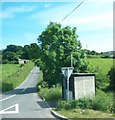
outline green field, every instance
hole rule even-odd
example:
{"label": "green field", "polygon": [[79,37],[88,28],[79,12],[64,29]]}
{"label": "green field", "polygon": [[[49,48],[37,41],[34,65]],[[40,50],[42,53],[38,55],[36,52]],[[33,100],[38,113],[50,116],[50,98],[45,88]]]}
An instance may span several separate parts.
{"label": "green field", "polygon": [[34,65],[32,62],[30,62],[28,63],[23,66],[22,66],[18,64],[0,64],[0,68],[2,68],[1,72],[0,73],[0,78],[3,78],[1,79],[0,80],[0,84],[1,82],[0,86],[0,90],[2,87],[2,92],[8,91],[12,89],[13,89],[21,84],[27,77],[32,69]]}
{"label": "green field", "polygon": [[104,75],[108,74],[108,73],[110,69],[113,65],[113,61],[115,61],[115,59],[113,60],[114,59],[109,59],[105,58],[107,59],[101,58],[88,58],[87,60],[89,63],[90,67],[91,67],[98,70],[99,69],[104,73],[102,74],[106,74]]}

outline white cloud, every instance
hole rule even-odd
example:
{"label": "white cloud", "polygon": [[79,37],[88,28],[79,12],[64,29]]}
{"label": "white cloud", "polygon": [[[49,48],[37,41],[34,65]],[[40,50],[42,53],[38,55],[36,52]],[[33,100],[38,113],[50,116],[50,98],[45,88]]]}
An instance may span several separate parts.
{"label": "white cloud", "polygon": [[[38,21],[39,22],[43,22],[41,23],[47,24],[51,21],[56,22],[60,22],[71,10],[76,7],[76,5],[80,4],[78,3],[75,4],[71,3],[70,4],[66,4],[68,5],[64,4],[59,6],[54,7],[50,7],[50,8],[46,10],[46,9],[40,12],[36,12],[36,13],[32,15],[34,16],[29,16],[32,18]],[[71,7],[72,9],[70,9]]]}
{"label": "white cloud", "polygon": [[95,30],[107,28],[112,28],[113,24],[113,13],[111,12],[107,12],[109,13],[105,13],[91,16],[83,17],[74,17],[74,16],[70,18],[69,18],[62,22],[63,25],[67,25],[78,26],[80,29],[85,30],[89,30],[87,29],[94,30]]}
{"label": "white cloud", "polygon": [[31,6],[21,5],[23,6],[13,7],[8,7],[3,10],[2,9],[2,13],[0,13],[0,17],[5,18],[10,18],[14,17],[16,13],[22,13],[34,11],[36,8],[36,6]]}

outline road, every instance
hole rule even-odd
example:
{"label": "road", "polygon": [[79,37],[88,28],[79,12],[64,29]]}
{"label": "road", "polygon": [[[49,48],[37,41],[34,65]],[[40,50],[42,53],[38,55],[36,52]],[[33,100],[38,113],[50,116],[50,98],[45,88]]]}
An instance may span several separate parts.
{"label": "road", "polygon": [[51,114],[48,106],[46,102],[41,99],[37,94],[37,91],[36,86],[39,78],[40,72],[39,68],[38,67],[34,67],[32,71],[30,73],[28,77],[20,86],[13,90],[9,92],[2,94],[2,99],[0,99],[0,106],[3,106],[0,109],[0,115],[2,116],[3,120],[5,120],[5,118],[54,118],[52,114]]}

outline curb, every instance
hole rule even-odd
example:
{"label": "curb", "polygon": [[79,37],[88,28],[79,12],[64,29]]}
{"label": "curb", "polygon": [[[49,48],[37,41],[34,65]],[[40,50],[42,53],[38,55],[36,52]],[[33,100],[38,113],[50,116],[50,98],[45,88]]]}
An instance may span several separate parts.
{"label": "curb", "polygon": [[69,120],[69,119],[59,114],[51,109],[52,110],[50,110],[53,116],[61,120]]}
{"label": "curb", "polygon": [[53,116],[61,120],[69,120],[69,119],[57,113],[56,111],[52,110],[52,109],[44,98],[41,99],[44,101],[45,101],[49,109]]}

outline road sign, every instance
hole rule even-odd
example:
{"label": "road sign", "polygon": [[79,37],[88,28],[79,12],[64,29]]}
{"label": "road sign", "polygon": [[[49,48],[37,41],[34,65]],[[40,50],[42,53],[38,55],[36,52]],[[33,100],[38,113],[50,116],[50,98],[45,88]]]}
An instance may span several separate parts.
{"label": "road sign", "polygon": [[69,78],[70,77],[72,73],[74,68],[72,67],[64,67],[61,69],[64,76],[64,77]]}
{"label": "road sign", "polygon": [[70,77],[72,73],[74,68],[72,67],[64,67],[61,69],[64,76],[67,80],[66,83],[67,81],[67,86],[66,97],[68,98],[66,98],[68,102],[69,98],[69,77]]}

